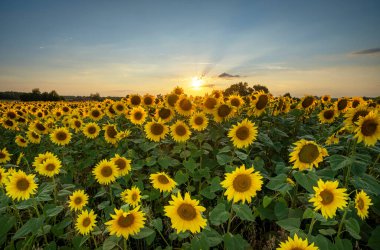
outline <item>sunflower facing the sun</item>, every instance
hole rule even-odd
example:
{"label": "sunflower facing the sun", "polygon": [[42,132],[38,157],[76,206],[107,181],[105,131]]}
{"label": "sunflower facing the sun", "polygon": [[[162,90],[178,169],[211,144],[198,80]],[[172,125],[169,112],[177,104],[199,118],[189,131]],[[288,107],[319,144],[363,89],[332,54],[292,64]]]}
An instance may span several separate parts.
{"label": "sunflower facing the sun", "polygon": [[105,223],[111,235],[115,235],[118,237],[122,236],[126,239],[128,239],[130,235],[134,235],[140,232],[140,231],[144,226],[146,218],[145,219],[145,214],[141,211],[139,205],[134,209],[126,212],[121,209],[114,208],[115,214],[111,214],[112,219]]}
{"label": "sunflower facing the sun", "polygon": [[68,144],[69,143],[70,143],[71,138],[71,134],[67,128],[65,127],[59,127],[61,128],[57,128],[50,134],[50,138],[52,142],[58,145],[63,146]]}
{"label": "sunflower facing the sun", "polygon": [[176,232],[184,232],[189,229],[192,233],[196,233],[200,232],[200,230],[206,226],[206,219],[203,218],[201,212],[204,212],[206,210],[203,206],[199,206],[199,201],[191,199],[189,192],[185,194],[184,199],[179,192],[178,196],[172,195],[172,200],[168,202],[171,204],[164,207],[165,214],[171,219],[172,227],[178,231]]}
{"label": "sunflower facing the sun", "polygon": [[105,160],[100,161],[95,167],[92,172],[99,184],[106,185],[107,185],[115,181],[119,173],[118,169],[116,165],[113,161],[108,161],[104,159]]}
{"label": "sunflower facing the sun", "polygon": [[89,213],[87,210],[83,210],[81,214],[79,214],[77,219],[76,222],[75,227],[80,234],[85,235],[89,234],[94,229],[96,222],[96,218],[97,216],[92,209]]}
{"label": "sunflower facing the sun", "polygon": [[297,168],[301,170],[312,169],[313,166],[317,168],[319,163],[323,161],[323,157],[327,156],[328,154],[327,150],[319,145],[312,141],[308,141],[304,139],[302,139],[294,143],[295,147],[296,146],[290,154],[290,162],[294,163],[294,164],[293,168]]}
{"label": "sunflower facing the sun", "polygon": [[146,135],[147,138],[153,141],[158,142],[163,139],[164,139],[169,130],[168,126],[159,120],[157,121],[152,121],[145,124],[144,128]]}
{"label": "sunflower facing the sun", "polygon": [[6,148],[2,148],[4,149],[0,150],[0,163],[6,163],[10,161],[12,154],[10,154]]}
{"label": "sunflower facing the sun", "polygon": [[293,239],[289,236],[286,242],[281,242],[279,247],[275,250],[318,250],[320,249],[316,246],[314,246],[314,243],[310,244],[310,246],[307,239],[303,240],[301,239],[303,238],[299,238],[297,234],[295,234]]}
{"label": "sunflower facing the sun", "polygon": [[141,193],[140,189],[135,186],[130,189],[127,189],[121,193],[121,197],[124,202],[134,207],[138,206],[141,200]]}
{"label": "sunflower facing the sun", "polygon": [[224,181],[220,182],[223,188],[227,189],[224,194],[227,198],[227,199],[236,203],[240,201],[245,202],[251,203],[252,197],[256,197],[257,191],[261,191],[263,183],[262,178],[263,178],[259,171],[255,171],[253,166],[250,168],[246,169],[244,164],[240,168],[238,167],[231,173],[226,173]]}
{"label": "sunflower facing the sun", "polygon": [[191,133],[190,129],[186,123],[180,120],[177,121],[177,122],[170,126],[171,135],[174,141],[179,142],[183,142],[187,141],[190,137],[192,133]]}
{"label": "sunflower facing the sun", "polygon": [[313,202],[315,212],[316,211],[321,210],[322,216],[326,218],[326,219],[334,217],[338,208],[341,209],[345,208],[347,206],[347,202],[348,196],[345,188],[338,188],[339,182],[337,181],[328,181],[324,182],[324,181],[320,179],[317,184],[319,186],[313,187],[315,193],[311,199],[309,199],[309,202]]}
{"label": "sunflower facing the sun", "polygon": [[167,191],[165,192],[169,192],[173,190],[173,189],[177,184],[176,182],[165,173],[163,172],[158,172],[160,173],[151,174],[150,177],[151,183],[152,183],[154,188],[158,189],[162,192]]}
{"label": "sunflower facing the sun", "polygon": [[193,129],[197,131],[202,131],[206,129],[208,125],[208,121],[209,123],[207,116],[202,112],[196,112],[191,116],[190,120],[190,124],[192,128]]}
{"label": "sunflower facing the sun", "polygon": [[233,126],[230,130],[228,134],[228,137],[230,137],[232,141],[234,146],[238,148],[242,148],[251,145],[256,138],[257,136],[257,128],[254,123],[253,123],[247,119],[244,119],[243,121]]}
{"label": "sunflower facing the sun", "polygon": [[31,195],[36,193],[36,190],[38,186],[35,182],[34,179],[35,175],[31,174],[27,174],[21,170],[14,172],[8,177],[9,179],[6,183],[5,181],[7,195],[13,199],[14,200],[25,200],[29,199]]}
{"label": "sunflower facing the sun", "polygon": [[355,133],[356,133],[354,137],[357,138],[359,143],[363,141],[363,143],[367,146],[374,146],[376,143],[380,138],[380,116],[378,112],[372,111],[369,114],[364,117],[360,117],[357,123],[358,127],[356,128]]}
{"label": "sunflower facing the sun", "polygon": [[363,220],[368,217],[368,210],[370,205],[374,205],[373,204],[371,199],[362,189],[361,192],[357,193],[355,197],[355,208],[357,209],[357,213],[359,217]]}
{"label": "sunflower facing the sun", "polygon": [[69,202],[68,200],[70,210],[74,210],[76,211],[81,210],[87,205],[89,197],[84,191],[85,190],[75,190],[69,197]]}

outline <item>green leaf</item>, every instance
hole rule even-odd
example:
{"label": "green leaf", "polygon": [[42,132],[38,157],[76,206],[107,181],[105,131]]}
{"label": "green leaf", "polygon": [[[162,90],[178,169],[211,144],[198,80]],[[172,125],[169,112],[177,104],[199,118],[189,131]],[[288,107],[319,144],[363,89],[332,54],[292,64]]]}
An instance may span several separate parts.
{"label": "green leaf", "polygon": [[12,239],[15,240],[25,236],[30,233],[35,233],[39,230],[38,229],[42,227],[44,219],[43,217],[40,217],[36,218],[32,218],[27,221],[14,235]]}
{"label": "green leaf", "polygon": [[320,229],[319,232],[320,233],[323,235],[331,236],[335,234],[336,234],[336,230],[332,229],[333,228],[329,228],[327,229]]}
{"label": "green leaf", "polygon": [[352,164],[352,159],[348,157],[341,155],[335,154],[333,155],[328,157],[328,160],[330,163],[331,168],[335,171],[336,171],[345,167],[351,164]]}
{"label": "green leaf", "polygon": [[221,235],[215,230],[211,228],[207,228],[202,231],[202,234],[206,235],[210,247],[214,247],[220,244],[223,240]]}
{"label": "green leaf", "polygon": [[335,241],[335,246],[336,250],[352,250],[353,248],[353,247],[350,240],[346,239],[339,239],[338,237]]}
{"label": "green leaf", "polygon": [[224,244],[224,248],[228,250],[243,250],[248,249],[250,245],[249,244],[240,234],[236,235],[234,235],[230,233],[226,233],[223,237]]}
{"label": "green leaf", "polygon": [[300,218],[290,218],[282,220],[276,222],[276,224],[277,224],[284,229],[290,232],[295,232],[299,230],[301,221],[300,222]]}
{"label": "green leaf", "polygon": [[344,224],[345,224],[346,229],[352,237],[358,240],[361,239],[360,232],[360,228],[359,224],[357,220],[353,218],[348,218],[350,219],[345,220]]}
{"label": "green leaf", "polygon": [[218,164],[222,166],[223,166],[231,162],[232,162],[232,157],[229,155],[223,154],[219,154],[216,156]]}
{"label": "green leaf", "polygon": [[138,234],[131,236],[135,239],[143,239],[155,233],[156,232],[152,229],[147,227],[143,227],[145,228],[142,228]]}
{"label": "green leaf", "polygon": [[56,206],[56,207],[49,209],[46,211],[46,215],[49,217],[53,217],[59,214],[64,208],[63,206]]}
{"label": "green leaf", "polygon": [[263,201],[263,207],[265,208],[272,202],[273,198],[266,196],[264,196]]}
{"label": "green leaf", "polygon": [[16,218],[13,216],[5,215],[7,216],[2,216],[0,219],[0,226],[1,224],[0,231],[0,246],[5,242],[7,237],[7,233],[11,230],[16,223]]}
{"label": "green leaf", "polygon": [[153,219],[151,222],[152,226],[157,230],[161,232],[163,229],[162,219],[160,218],[155,218],[157,219]]}
{"label": "green leaf", "polygon": [[280,174],[275,177],[271,178],[267,185],[265,186],[268,188],[275,191],[281,191],[279,192],[284,193],[289,190],[293,188],[292,187],[291,185],[287,183],[286,178],[287,180],[287,175],[285,174]]}
{"label": "green leaf", "polygon": [[226,153],[231,152],[231,147],[230,146],[226,146],[222,148],[218,151],[218,154]]}
{"label": "green leaf", "polygon": [[307,219],[314,218],[315,215],[314,210],[310,209],[312,208],[308,208],[304,211],[302,219],[303,217],[303,219]]}
{"label": "green leaf", "polygon": [[318,178],[315,174],[316,173],[308,172],[307,174],[300,172],[294,172],[293,175],[298,184],[299,184],[304,188],[310,193],[314,193],[313,186],[317,186],[317,182]]}
{"label": "green leaf", "polygon": [[228,220],[230,215],[229,212],[226,211],[226,208],[224,204],[223,203],[219,203],[214,209],[210,211],[209,216],[211,224],[218,226],[218,225],[222,224]]}
{"label": "green leaf", "polygon": [[209,243],[207,237],[203,234],[199,234],[199,239],[196,235],[191,241],[191,249],[194,250],[200,250],[198,249],[204,250],[208,250],[210,248]]}
{"label": "green leaf", "polygon": [[248,156],[247,154],[237,150],[236,149],[235,153],[237,157],[241,160],[245,160],[249,157]]}
{"label": "green leaf", "polygon": [[120,241],[121,237],[113,236],[111,236],[105,240],[102,247],[103,250],[110,250],[114,248],[118,243]]}
{"label": "green leaf", "polygon": [[284,219],[288,217],[289,210],[287,206],[284,201],[282,202],[280,201],[275,203],[274,211],[276,216],[279,220]]}
{"label": "green leaf", "polygon": [[236,214],[241,220],[254,221],[255,217],[253,216],[252,211],[248,205],[244,204],[233,204],[232,207]]}
{"label": "green leaf", "polygon": [[192,173],[196,169],[197,165],[197,164],[193,158],[191,158],[183,162],[184,167]]}
{"label": "green leaf", "polygon": [[188,175],[187,174],[182,172],[182,170],[180,170],[175,174],[174,178],[178,185],[180,185],[187,182],[188,178]]}
{"label": "green leaf", "polygon": [[380,245],[380,225],[378,225],[372,232],[370,237],[368,241],[368,246],[375,250],[376,248],[377,250]]}

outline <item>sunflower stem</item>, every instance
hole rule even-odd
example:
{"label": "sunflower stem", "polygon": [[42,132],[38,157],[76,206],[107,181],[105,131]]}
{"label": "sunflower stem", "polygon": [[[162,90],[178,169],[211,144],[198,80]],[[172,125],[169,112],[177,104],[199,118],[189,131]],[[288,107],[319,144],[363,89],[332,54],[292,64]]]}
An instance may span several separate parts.
{"label": "sunflower stem", "polygon": [[127,250],[127,245],[126,240],[123,236],[123,250]]}
{"label": "sunflower stem", "polygon": [[[23,223],[19,212],[17,208],[16,207],[15,203],[14,202],[12,198],[12,201],[13,207],[18,218],[22,226],[23,224]],[[18,230],[18,227],[17,228]]]}
{"label": "sunflower stem", "polygon": [[340,238],[341,230],[342,232],[343,223],[345,220],[345,219],[348,209],[346,208],[345,210],[342,218],[338,228],[337,237],[335,238],[339,239]]}
{"label": "sunflower stem", "polygon": [[99,248],[97,246],[96,240],[93,234],[91,232],[91,237],[93,240],[95,247],[95,249]]}
{"label": "sunflower stem", "polygon": [[308,232],[308,239],[310,237],[313,229],[313,227],[316,221],[315,217],[313,216],[310,226]]}
{"label": "sunflower stem", "polygon": [[345,178],[345,182],[344,187],[347,188],[349,180],[351,169],[352,164],[355,158],[356,150],[357,141],[358,140],[354,139],[351,152],[350,156],[351,160],[351,163],[348,165],[346,174]]}
{"label": "sunflower stem", "polygon": [[231,232],[230,231],[231,223],[233,219],[233,215],[232,217],[233,211],[233,203],[231,203],[231,206],[229,218],[227,228],[227,233]]}
{"label": "sunflower stem", "polygon": [[[33,206],[35,209],[38,217],[40,217],[41,216],[39,210],[38,211],[38,206],[35,200],[33,200]],[[42,224],[41,228],[44,238],[45,244],[48,245],[48,242],[47,237],[44,231],[44,225]]]}
{"label": "sunflower stem", "polygon": [[157,230],[159,234],[164,241],[168,247],[170,246],[168,242],[167,242],[165,238],[159,230]]}
{"label": "sunflower stem", "polygon": [[54,201],[56,205],[57,203],[57,184],[55,180],[55,177],[54,176],[52,177],[54,189],[53,191]]}
{"label": "sunflower stem", "polygon": [[109,194],[110,194],[111,204],[112,206],[114,203],[114,198],[113,200],[112,190],[111,186],[108,186]]}

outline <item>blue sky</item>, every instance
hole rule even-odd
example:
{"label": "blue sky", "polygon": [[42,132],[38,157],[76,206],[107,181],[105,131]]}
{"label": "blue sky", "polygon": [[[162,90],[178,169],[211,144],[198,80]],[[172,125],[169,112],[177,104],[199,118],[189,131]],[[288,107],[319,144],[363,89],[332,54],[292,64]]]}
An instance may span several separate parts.
{"label": "blue sky", "polygon": [[[212,89],[206,87],[201,90],[191,89],[191,78],[205,74],[205,82],[220,90],[235,82],[246,81],[250,84],[265,84],[276,96],[288,92],[294,95],[314,94],[321,95],[326,93],[335,96],[380,95],[380,14],[380,1],[153,1],[4,1],[0,3],[0,90],[29,91],[37,86],[44,91],[57,90],[59,94],[88,95],[97,91],[102,95],[123,96],[129,93],[166,93],[179,84],[192,94],[202,94]],[[224,72],[238,77],[227,79],[217,77]]]}

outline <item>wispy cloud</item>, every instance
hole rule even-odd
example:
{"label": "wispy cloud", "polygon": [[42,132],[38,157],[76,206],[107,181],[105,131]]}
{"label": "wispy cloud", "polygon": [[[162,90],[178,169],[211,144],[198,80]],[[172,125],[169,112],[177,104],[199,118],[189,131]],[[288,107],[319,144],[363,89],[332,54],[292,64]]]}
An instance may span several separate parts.
{"label": "wispy cloud", "polygon": [[243,76],[238,75],[234,75],[227,73],[223,72],[225,73],[223,73],[218,76],[219,78],[228,79],[239,78]]}
{"label": "wispy cloud", "polygon": [[380,47],[376,47],[378,48],[374,48],[362,50],[353,52],[352,54],[359,55],[373,54],[380,53]]}

